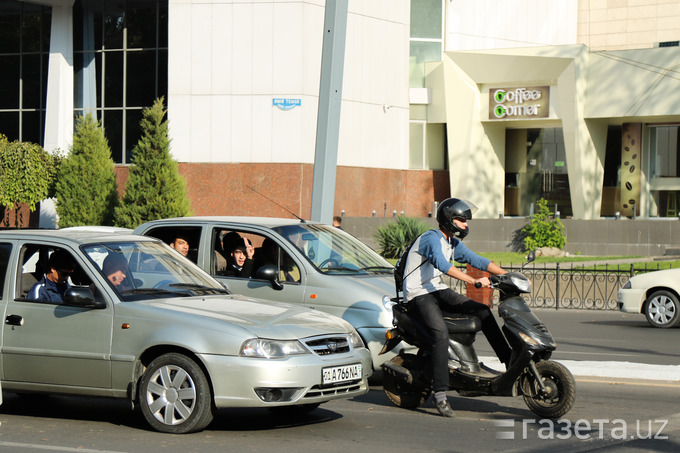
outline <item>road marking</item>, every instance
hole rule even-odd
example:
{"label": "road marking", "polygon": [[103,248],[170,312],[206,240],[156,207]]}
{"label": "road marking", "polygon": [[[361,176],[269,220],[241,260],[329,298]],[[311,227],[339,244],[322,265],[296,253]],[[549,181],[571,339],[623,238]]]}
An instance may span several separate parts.
{"label": "road marking", "polygon": [[53,451],[60,451],[86,453],[125,453],[127,452],[105,450],[91,449],[78,448],[68,447],[62,447],[51,445],[30,444],[22,443],[8,442],[4,442],[0,441],[0,446],[14,447],[21,448],[26,448],[39,449]]}

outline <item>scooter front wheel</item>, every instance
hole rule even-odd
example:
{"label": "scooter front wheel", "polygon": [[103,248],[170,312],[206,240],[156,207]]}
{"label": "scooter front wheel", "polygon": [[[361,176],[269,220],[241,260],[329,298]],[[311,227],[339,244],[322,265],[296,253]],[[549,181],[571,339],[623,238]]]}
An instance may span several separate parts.
{"label": "scooter front wheel", "polygon": [[575,382],[572,374],[567,368],[557,362],[547,361],[540,361],[535,365],[546,391],[541,391],[541,387],[532,374],[528,372],[524,375],[522,389],[524,396],[524,401],[532,412],[541,417],[551,419],[556,419],[566,414],[572,408],[575,398]]}
{"label": "scooter front wheel", "polygon": [[[397,406],[402,408],[411,409],[418,407],[425,402],[430,395],[431,389],[409,384],[402,379],[398,377],[385,372],[383,376],[383,385],[384,391],[388,398]],[[390,360],[394,364],[405,368],[412,372],[416,369],[420,368],[419,364],[420,360],[414,355],[410,354],[405,354],[402,356],[396,356]]]}

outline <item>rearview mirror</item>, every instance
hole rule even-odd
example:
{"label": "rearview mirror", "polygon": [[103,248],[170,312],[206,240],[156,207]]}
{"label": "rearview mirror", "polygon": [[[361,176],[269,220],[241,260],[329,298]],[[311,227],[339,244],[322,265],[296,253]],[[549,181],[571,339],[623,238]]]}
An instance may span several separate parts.
{"label": "rearview mirror", "polygon": [[282,290],[283,286],[278,280],[278,269],[273,265],[265,265],[258,268],[256,274],[256,278],[270,281],[270,282],[274,290]]}
{"label": "rearview mirror", "polygon": [[106,302],[96,301],[91,289],[88,287],[74,287],[69,288],[64,295],[64,304],[62,305],[86,308],[101,309],[106,307]]}

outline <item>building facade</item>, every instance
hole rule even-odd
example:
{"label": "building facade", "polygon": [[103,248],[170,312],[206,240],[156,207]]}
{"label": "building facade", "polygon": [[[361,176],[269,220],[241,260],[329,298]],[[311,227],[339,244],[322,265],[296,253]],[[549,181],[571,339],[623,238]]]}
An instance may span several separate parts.
{"label": "building facade", "polygon": [[[547,199],[564,216],[587,219],[615,215],[672,216],[678,181],[677,125],[680,121],[680,97],[675,90],[677,47],[663,47],[680,38],[680,2],[659,0],[460,0],[348,0],[348,7],[334,213],[357,217],[431,214],[435,202],[451,195],[474,200],[482,217],[527,216],[538,197]],[[30,0],[0,0],[0,131],[11,139],[40,142],[47,150],[69,149],[76,115],[93,112],[105,128],[122,188],[138,137],[142,109],[161,96],[166,98],[172,151],[187,181],[194,214],[310,216],[324,22],[325,0]],[[508,98],[539,95],[541,107],[494,103],[495,96]],[[636,134],[636,165],[623,155],[629,133]],[[493,114],[498,105],[513,111],[501,117]]]}

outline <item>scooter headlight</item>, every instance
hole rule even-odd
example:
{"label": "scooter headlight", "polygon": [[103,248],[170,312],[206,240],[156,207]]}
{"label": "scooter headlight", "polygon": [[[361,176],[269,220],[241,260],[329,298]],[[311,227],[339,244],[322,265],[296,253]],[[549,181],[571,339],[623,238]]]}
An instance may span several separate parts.
{"label": "scooter headlight", "polygon": [[531,285],[528,279],[516,276],[512,276],[511,279],[512,283],[523,293],[527,293],[531,292]]}
{"label": "scooter headlight", "polygon": [[529,336],[524,333],[520,331],[521,332],[518,332],[520,337],[526,343],[533,346],[537,346],[538,344],[538,342]]}

